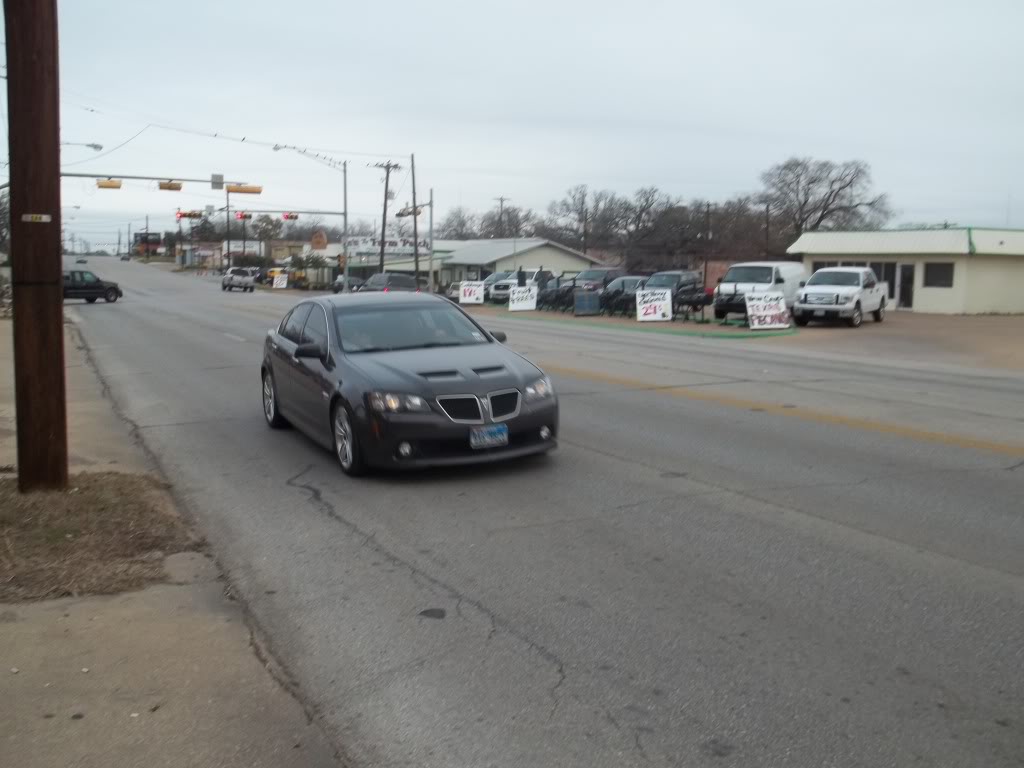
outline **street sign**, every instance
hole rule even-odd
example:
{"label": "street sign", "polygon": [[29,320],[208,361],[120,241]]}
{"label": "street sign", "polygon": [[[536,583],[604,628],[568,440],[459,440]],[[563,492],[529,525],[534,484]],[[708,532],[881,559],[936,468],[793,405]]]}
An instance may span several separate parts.
{"label": "street sign", "polygon": [[310,241],[310,246],[312,250],[323,250],[327,248],[328,244],[328,239],[326,231],[322,229],[314,231]]}
{"label": "street sign", "polygon": [[790,325],[790,315],[785,302],[785,295],[780,292],[746,294],[745,299],[748,323],[750,330],[788,329]]}
{"label": "street sign", "polygon": [[463,281],[460,285],[459,304],[483,304],[484,294],[484,283],[481,281]]}
{"label": "street sign", "polygon": [[536,310],[538,291],[537,286],[528,286],[524,287],[512,287],[509,292],[508,301],[508,305],[509,311],[531,311]]}
{"label": "street sign", "polygon": [[636,300],[637,308],[637,320],[641,322],[664,321],[671,321],[673,313],[672,308],[672,291],[668,289],[651,289],[638,291]]}
{"label": "street sign", "polygon": [[224,178],[223,174],[211,174],[211,188],[214,190],[222,190],[224,187]]}

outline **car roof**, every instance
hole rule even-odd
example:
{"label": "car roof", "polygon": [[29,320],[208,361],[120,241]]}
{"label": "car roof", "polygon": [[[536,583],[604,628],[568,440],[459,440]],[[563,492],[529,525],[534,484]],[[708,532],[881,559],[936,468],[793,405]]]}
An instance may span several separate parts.
{"label": "car roof", "polygon": [[694,270],[681,270],[669,270],[657,272],[650,276],[651,277],[661,275],[669,275],[692,274],[697,274]]}
{"label": "car roof", "polygon": [[816,273],[825,271],[834,272],[849,272],[856,273],[865,271],[869,268],[867,267],[838,266],[836,267],[826,267],[816,270]]}
{"label": "car roof", "polygon": [[741,262],[730,265],[730,267],[747,267],[751,266],[756,267],[773,267],[794,265],[799,267],[803,266],[802,262],[792,261],[751,261],[749,262]]}
{"label": "car roof", "polygon": [[358,292],[354,293],[333,294],[313,298],[309,300],[330,308],[374,307],[385,305],[395,306],[424,305],[441,302],[450,307],[451,303],[447,298],[440,295],[414,292]]}

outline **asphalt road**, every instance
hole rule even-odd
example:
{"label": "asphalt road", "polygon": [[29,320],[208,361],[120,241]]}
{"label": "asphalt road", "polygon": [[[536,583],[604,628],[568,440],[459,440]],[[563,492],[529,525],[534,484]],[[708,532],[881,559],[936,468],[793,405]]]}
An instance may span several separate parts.
{"label": "asphalt road", "polygon": [[817,358],[793,343],[706,340],[503,318],[492,322],[509,333],[509,343],[553,371],[562,406],[562,446],[552,457],[497,467],[348,480],[322,451],[296,432],[272,433],[262,422],[258,371],[263,337],[296,296],[223,293],[214,279],[170,274],[153,267],[92,260],[98,273],[121,282],[127,295],[116,305],[69,305],[110,392],[193,512],[299,691],[354,766],[958,766],[1024,766],[1024,376],[1007,372],[955,369],[921,360],[858,360],[843,354],[843,335],[872,331],[837,329],[834,352]]}

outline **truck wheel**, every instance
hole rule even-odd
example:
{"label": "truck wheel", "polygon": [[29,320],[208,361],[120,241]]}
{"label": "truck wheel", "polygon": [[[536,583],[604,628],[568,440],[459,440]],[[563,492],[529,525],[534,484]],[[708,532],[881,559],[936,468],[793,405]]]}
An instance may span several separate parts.
{"label": "truck wheel", "polygon": [[806,327],[809,322],[809,318],[802,316],[794,316],[793,319],[795,324],[800,327]]}
{"label": "truck wheel", "polygon": [[718,320],[725,320],[728,313],[724,311],[715,309],[715,318]]}
{"label": "truck wheel", "polygon": [[863,315],[860,303],[859,302],[855,305],[852,316],[848,320],[849,327],[857,328],[861,326],[863,319]]}
{"label": "truck wheel", "polygon": [[118,297],[117,290],[113,288],[109,288],[105,293],[104,298],[107,303],[113,303],[117,301]]}
{"label": "truck wheel", "polygon": [[879,309],[873,312],[873,318],[875,322],[883,322],[885,317],[885,301],[883,300],[879,307]]}
{"label": "truck wheel", "polygon": [[91,304],[96,302],[98,298],[94,297],[89,297],[85,299],[87,303]]}

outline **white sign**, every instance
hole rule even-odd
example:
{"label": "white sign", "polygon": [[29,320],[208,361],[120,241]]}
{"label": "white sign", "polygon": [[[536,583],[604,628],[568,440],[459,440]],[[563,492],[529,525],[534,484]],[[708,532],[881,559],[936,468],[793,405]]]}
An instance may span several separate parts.
{"label": "white sign", "polygon": [[510,311],[534,311],[537,307],[538,288],[535,286],[528,286],[526,287],[512,287],[509,292],[508,303]]}
{"label": "white sign", "polygon": [[747,294],[745,298],[748,322],[750,330],[761,330],[786,329],[790,327],[790,314],[786,306],[784,293],[779,292]]}
{"label": "white sign", "polygon": [[637,320],[641,322],[662,321],[670,321],[673,315],[672,304],[672,289],[650,289],[637,292]]}
{"label": "white sign", "polygon": [[484,283],[481,281],[477,282],[463,281],[460,285],[459,304],[482,304],[484,299]]}
{"label": "white sign", "polygon": [[276,289],[282,289],[287,288],[288,280],[288,276],[285,272],[285,274],[279,274],[274,276],[272,288]]}
{"label": "white sign", "polygon": [[26,214],[22,214],[21,221],[27,223],[48,223],[52,221],[52,216],[49,214],[34,214],[28,213]]}

